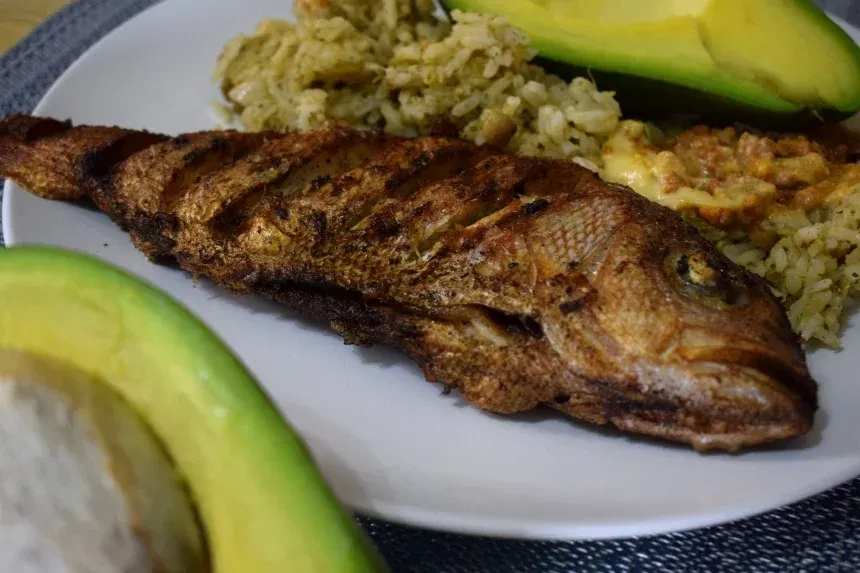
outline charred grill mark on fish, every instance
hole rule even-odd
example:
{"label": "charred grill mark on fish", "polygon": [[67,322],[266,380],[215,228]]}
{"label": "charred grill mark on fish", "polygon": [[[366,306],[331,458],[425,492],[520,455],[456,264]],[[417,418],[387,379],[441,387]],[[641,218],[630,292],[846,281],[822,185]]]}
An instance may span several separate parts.
{"label": "charred grill mark on fish", "polygon": [[18,115],[0,121],[0,171],[42,197],[70,201],[90,199],[132,237],[137,247],[155,261],[169,260],[234,292],[258,293],[325,320],[350,344],[388,344],[404,351],[421,366],[428,380],[456,389],[475,406],[499,413],[516,413],[545,404],[578,419],[688,443],[697,448],[731,450],[805,434],[812,426],[817,390],[783,310],[763,281],[728,261],[674,214],[619,186],[605,184],[585,168],[563,161],[517,157],[448,137],[395,138],[340,125],[308,134],[206,132],[170,137],[109,127],[72,126],[66,122]]}

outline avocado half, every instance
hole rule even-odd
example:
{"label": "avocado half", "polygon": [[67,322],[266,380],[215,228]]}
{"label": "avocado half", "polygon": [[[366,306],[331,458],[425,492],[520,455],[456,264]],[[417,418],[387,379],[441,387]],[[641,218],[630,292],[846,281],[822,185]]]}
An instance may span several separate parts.
{"label": "avocado half", "polygon": [[614,91],[626,116],[644,116],[651,119],[678,114],[692,114],[724,122],[741,121],[768,128],[793,127],[842,120],[860,110],[860,47],[810,0],[441,0],[445,8],[504,15],[529,36],[540,57],[536,63],[565,78],[591,75],[600,89]]}
{"label": "avocado half", "polygon": [[283,572],[350,573],[383,571],[385,567],[352,518],[344,511],[321,477],[307,449],[238,360],[212,332],[168,296],[120,270],[89,256],[52,248],[26,246],[0,250],[0,350],[40,357],[66,366],[109,386],[137,411],[159,439],[185,483],[198,512],[207,539],[213,571],[217,573],[279,573]]}

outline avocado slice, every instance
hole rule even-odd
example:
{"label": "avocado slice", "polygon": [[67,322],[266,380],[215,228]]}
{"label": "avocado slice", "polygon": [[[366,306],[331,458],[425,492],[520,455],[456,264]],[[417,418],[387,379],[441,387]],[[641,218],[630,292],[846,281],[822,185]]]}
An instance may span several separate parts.
{"label": "avocado slice", "polygon": [[109,386],[135,409],[158,437],[186,484],[200,517],[209,547],[212,568],[215,573],[277,572],[350,573],[382,571],[385,567],[350,515],[344,511],[320,475],[305,445],[293,432],[243,366],[210,330],[169,297],[118,269],[89,256],[48,247],[25,246],[0,249],[0,348],[39,357],[65,365]]}
{"label": "avocado slice", "polygon": [[745,121],[767,127],[794,126],[843,119],[860,110],[860,47],[811,0],[494,0],[441,0],[445,8],[504,15],[527,34],[540,54],[539,64],[564,77],[592,75],[600,89],[613,90],[626,115],[644,115],[654,119],[671,114],[693,114],[722,121]]}

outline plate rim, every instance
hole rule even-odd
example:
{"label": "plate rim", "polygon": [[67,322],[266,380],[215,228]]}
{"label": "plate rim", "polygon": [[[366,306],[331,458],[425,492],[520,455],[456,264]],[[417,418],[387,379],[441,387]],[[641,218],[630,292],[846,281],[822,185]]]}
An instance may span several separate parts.
{"label": "plate rim", "polygon": [[[860,456],[852,466],[821,480],[778,497],[781,501],[770,500],[757,504],[747,502],[738,505],[726,506],[718,510],[705,510],[694,514],[659,518],[629,519],[623,523],[613,522],[608,524],[591,521],[552,521],[545,519],[495,519],[491,517],[478,517],[472,514],[435,511],[405,504],[371,500],[367,503],[342,502],[359,515],[386,520],[395,523],[449,533],[523,540],[608,540],[635,537],[648,537],[695,530],[734,522],[788,506],[829,490],[860,475]],[[81,53],[67,69],[62,72],[41,97],[32,114],[39,117],[54,95],[77,70],[81,63],[114,37],[121,34],[138,19],[152,12],[166,10],[174,1],[162,0],[145,8],[107,33]],[[17,238],[12,216],[12,206],[16,196],[24,191],[10,180],[6,180],[3,187],[2,228],[7,247],[34,243],[30,241],[23,243]],[[860,37],[860,26],[853,25],[827,12],[828,16],[845,30]]]}

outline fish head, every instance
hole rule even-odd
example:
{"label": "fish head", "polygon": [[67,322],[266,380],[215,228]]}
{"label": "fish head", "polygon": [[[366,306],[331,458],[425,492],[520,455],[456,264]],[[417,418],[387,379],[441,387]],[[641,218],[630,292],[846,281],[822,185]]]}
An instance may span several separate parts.
{"label": "fish head", "polygon": [[[603,195],[565,206],[566,211],[548,212],[545,220],[543,276],[550,276],[542,325],[552,345],[591,380],[598,381],[622,408],[608,408],[611,421],[622,428],[680,439],[702,448],[733,449],[808,432],[817,406],[817,386],[809,373],[802,348],[782,307],[763,280],[731,262],[676,214],[626,193],[618,198],[604,188]],[[567,234],[558,232],[559,226],[571,231]]]}

